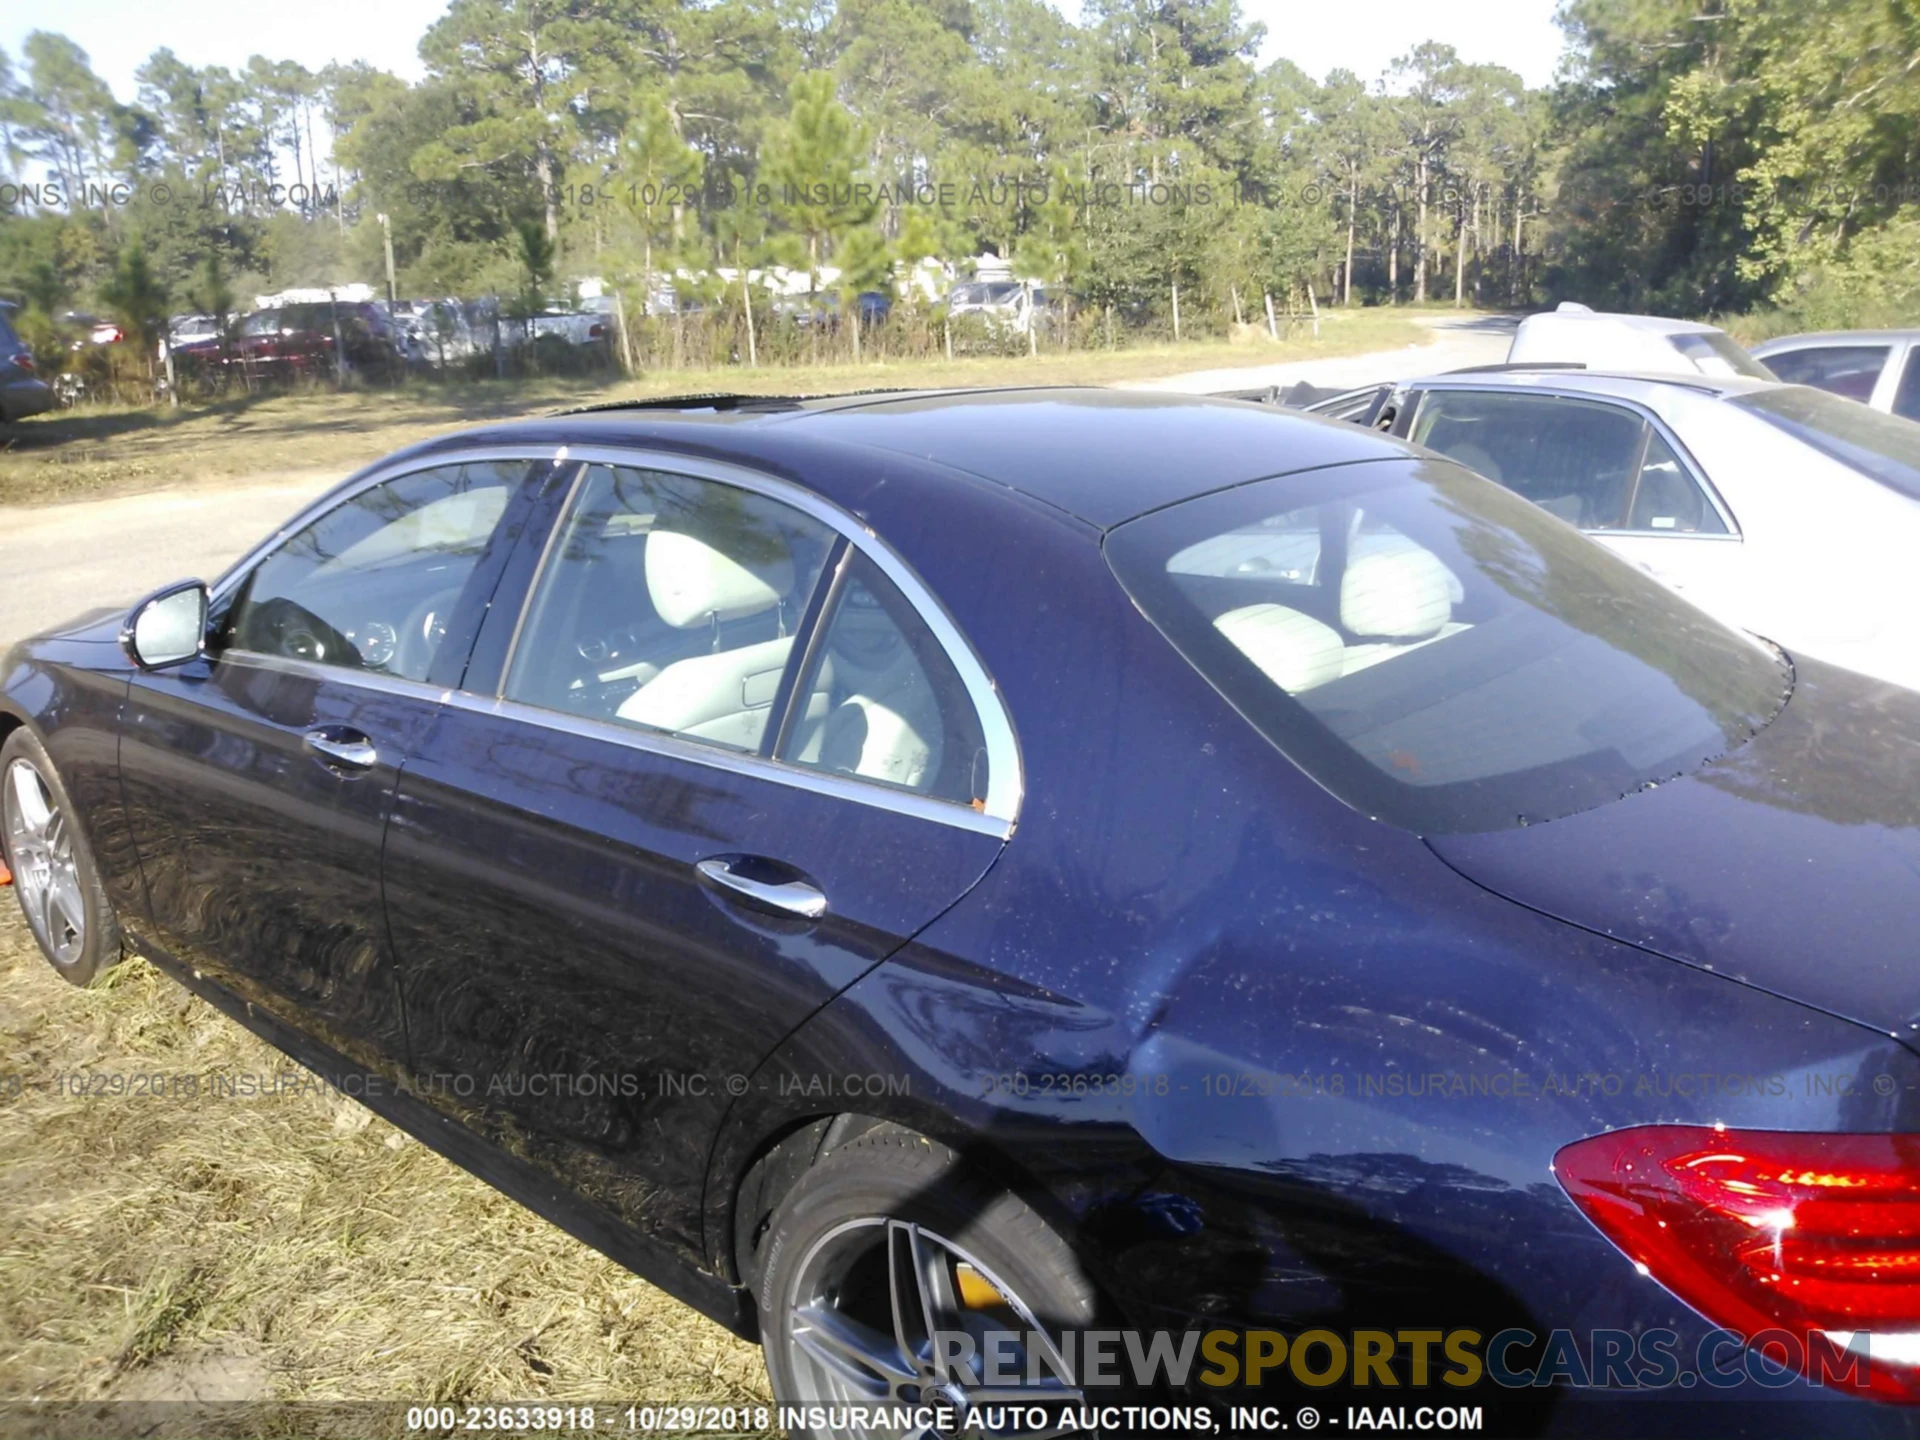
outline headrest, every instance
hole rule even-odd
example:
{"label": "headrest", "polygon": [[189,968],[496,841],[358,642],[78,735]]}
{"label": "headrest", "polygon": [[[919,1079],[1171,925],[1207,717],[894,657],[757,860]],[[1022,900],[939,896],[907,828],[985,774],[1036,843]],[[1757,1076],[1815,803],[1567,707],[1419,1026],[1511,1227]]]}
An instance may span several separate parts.
{"label": "headrest", "polygon": [[1407,543],[1386,548],[1372,548],[1349,556],[1341,584],[1341,623],[1355,635],[1409,640],[1432,636],[1450,621],[1456,581],[1439,557],[1416,545]]}
{"label": "headrest", "polygon": [[1339,635],[1330,627],[1304,613],[1272,603],[1261,603],[1226,612],[1213,621],[1215,628],[1272,681],[1290,694],[1297,694],[1341,677],[1346,649]]}
{"label": "headrest", "polygon": [[718,619],[723,621],[760,613],[778,604],[794,585],[792,560],[782,544],[779,554],[747,566],[692,535],[658,529],[648,536],[645,552],[645,570],[650,598],[660,617],[677,628],[691,628]]}

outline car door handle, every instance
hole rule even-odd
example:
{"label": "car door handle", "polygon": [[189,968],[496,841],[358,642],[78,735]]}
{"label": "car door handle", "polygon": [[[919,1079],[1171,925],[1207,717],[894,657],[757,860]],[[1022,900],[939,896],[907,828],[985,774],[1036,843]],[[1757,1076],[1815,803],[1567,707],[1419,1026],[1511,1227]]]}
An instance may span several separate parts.
{"label": "car door handle", "polygon": [[328,725],[309,732],[303,738],[303,747],[326,762],[357,770],[370,769],[379,759],[377,748],[364,733],[346,726]]}
{"label": "car door handle", "polygon": [[772,882],[755,879],[736,870],[734,859],[717,857],[699,861],[695,867],[701,876],[714,884],[764,906],[807,919],[819,919],[828,909],[826,897],[819,889],[803,880]]}

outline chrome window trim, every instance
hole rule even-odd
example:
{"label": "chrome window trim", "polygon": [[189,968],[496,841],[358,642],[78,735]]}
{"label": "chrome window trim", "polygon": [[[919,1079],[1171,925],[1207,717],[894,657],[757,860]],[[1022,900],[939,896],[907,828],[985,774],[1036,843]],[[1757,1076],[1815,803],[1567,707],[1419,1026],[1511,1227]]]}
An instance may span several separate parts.
{"label": "chrome window trim", "polygon": [[1012,823],[965,807],[815,768],[776,761],[671,734],[577,716],[500,698],[453,690],[379,672],[233,648],[220,654],[214,663],[351,686],[463,710],[544,729],[607,742],[670,759],[686,760],[728,773],[787,784],[816,793],[943,824],[1002,840],[1011,836]]}
{"label": "chrome window trim", "polygon": [[[1016,734],[998,688],[968,641],[919,576],[855,516],[799,485],[742,465],[640,446],[570,445],[561,449],[566,461],[580,466],[567,502],[554,521],[554,534],[568,521],[588,468],[595,464],[662,471],[744,489],[786,505],[829,527],[873,562],[902,593],[945,651],[973,703],[988,753],[989,783],[983,810],[916,795],[872,782],[783,762],[767,761],[672,736],[585,721],[593,729],[581,732],[619,739],[672,740],[674,749],[639,744],[640,748],[691,759],[723,757],[727,769],[740,759],[771,768],[741,771],[801,784],[820,793],[849,798],[1003,837],[1012,833],[1024,792],[1024,775]],[[521,718],[558,717],[564,730],[578,718],[505,699],[504,686],[512,671],[527,612],[553,560],[550,547],[523,594],[511,647],[504,659],[494,704],[510,707]]]}
{"label": "chrome window trim", "polygon": [[473,447],[383,462],[363,471],[309,503],[229,566],[210,587],[210,605],[227,597],[254,568],[298,532],[332,510],[379,485],[414,474],[466,464],[523,461],[530,466],[546,462],[552,464],[565,463],[567,448],[503,446],[495,448]]}
{"label": "chrome window trim", "polygon": [[674,734],[572,715],[508,699],[455,690],[439,697],[446,706],[552,731],[610,743],[665,758],[685,761],[732,774],[785,784],[828,797],[857,803],[1003,840],[1011,836],[1013,821],[964,806],[821,769],[779,761]]}
{"label": "chrome window trim", "polygon": [[1417,388],[1417,406],[1407,424],[1405,438],[1411,444],[1413,427],[1417,425],[1428,395],[1439,392],[1526,396],[1581,401],[1631,411],[1651,425],[1655,432],[1661,435],[1727,528],[1724,535],[1648,530],[1610,529],[1582,529],[1581,533],[1593,536],[1626,536],[1682,540],[1743,541],[1744,536],[1735,517],[1684,443],[1661,416],[1641,401],[1566,388],[1543,386],[1518,387],[1474,385],[1470,383],[1422,383]]}
{"label": "chrome window trim", "polygon": [[369,669],[339,665],[230,647],[218,653],[213,662],[216,666],[232,664],[245,668],[281,673],[304,678],[354,685],[378,692],[440,704],[446,702],[452,693],[445,688]]}

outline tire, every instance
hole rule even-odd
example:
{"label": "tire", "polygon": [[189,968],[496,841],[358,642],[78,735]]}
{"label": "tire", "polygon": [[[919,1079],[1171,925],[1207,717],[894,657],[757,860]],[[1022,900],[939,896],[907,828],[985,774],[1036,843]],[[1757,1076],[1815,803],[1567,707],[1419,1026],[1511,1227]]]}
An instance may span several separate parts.
{"label": "tire", "polygon": [[94,986],[123,957],[121,933],[75,809],[46,750],[32,733],[20,726],[0,746],[0,850],[13,876],[13,889],[31,932],[54,970],[73,985]]}
{"label": "tire", "polygon": [[[778,1404],[946,1406],[963,1415],[984,1379],[980,1364],[936,1374],[926,1324],[895,1320],[891,1269],[930,1276],[915,1298],[934,1297],[944,1273],[946,1313],[934,1328],[966,1332],[983,1355],[988,1334],[1045,1332],[1047,1343],[1013,1342],[1003,1353],[1002,1381],[1022,1384],[1031,1367],[1041,1384],[1027,1387],[1035,1406],[1078,1403],[1063,1336],[1092,1326],[1100,1311],[1095,1288],[1061,1234],[1015,1195],[969,1174],[953,1150],[896,1126],[883,1125],[831,1149],[782,1199],[762,1244],[756,1293],[765,1358]],[[791,1432],[815,1440],[884,1433],[829,1426]],[[1055,1427],[963,1433],[1054,1434]]]}

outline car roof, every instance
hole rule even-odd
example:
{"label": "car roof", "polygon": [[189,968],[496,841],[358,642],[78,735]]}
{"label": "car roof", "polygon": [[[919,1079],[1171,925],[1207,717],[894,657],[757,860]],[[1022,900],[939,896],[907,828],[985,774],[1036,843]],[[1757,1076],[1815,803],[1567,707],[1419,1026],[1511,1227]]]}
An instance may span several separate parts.
{"label": "car roof", "polygon": [[1920,329],[1881,329],[1808,332],[1771,338],[1752,347],[1751,352],[1757,356],[1767,351],[1777,351],[1791,346],[1886,342],[1896,343],[1920,340]]}
{"label": "car roof", "polygon": [[1617,328],[1659,335],[1714,332],[1719,328],[1707,323],[1640,314],[1559,309],[1527,315],[1521,323],[1530,327],[1544,327],[1550,322],[1554,325]]}
{"label": "car roof", "polygon": [[1533,369],[1519,367],[1498,371],[1471,371],[1444,373],[1403,382],[1409,388],[1495,388],[1593,394],[1642,401],[1675,391],[1694,392],[1720,398],[1734,398],[1760,391],[1787,388],[1783,382],[1743,376],[1724,376],[1551,368]]}
{"label": "car roof", "polygon": [[419,454],[453,446],[532,440],[538,443],[624,445],[687,442],[714,454],[726,449],[716,430],[759,432],[742,450],[769,462],[781,459],[783,437],[791,437],[795,454],[825,443],[912,456],[991,482],[1068,513],[1101,530],[1151,510],[1247,481],[1339,464],[1407,456],[1402,442],[1344,423],[1252,403],[1160,392],[1097,388],[1023,387],[994,390],[902,391],[828,397],[719,396],[608,407],[462,432],[418,448]]}

